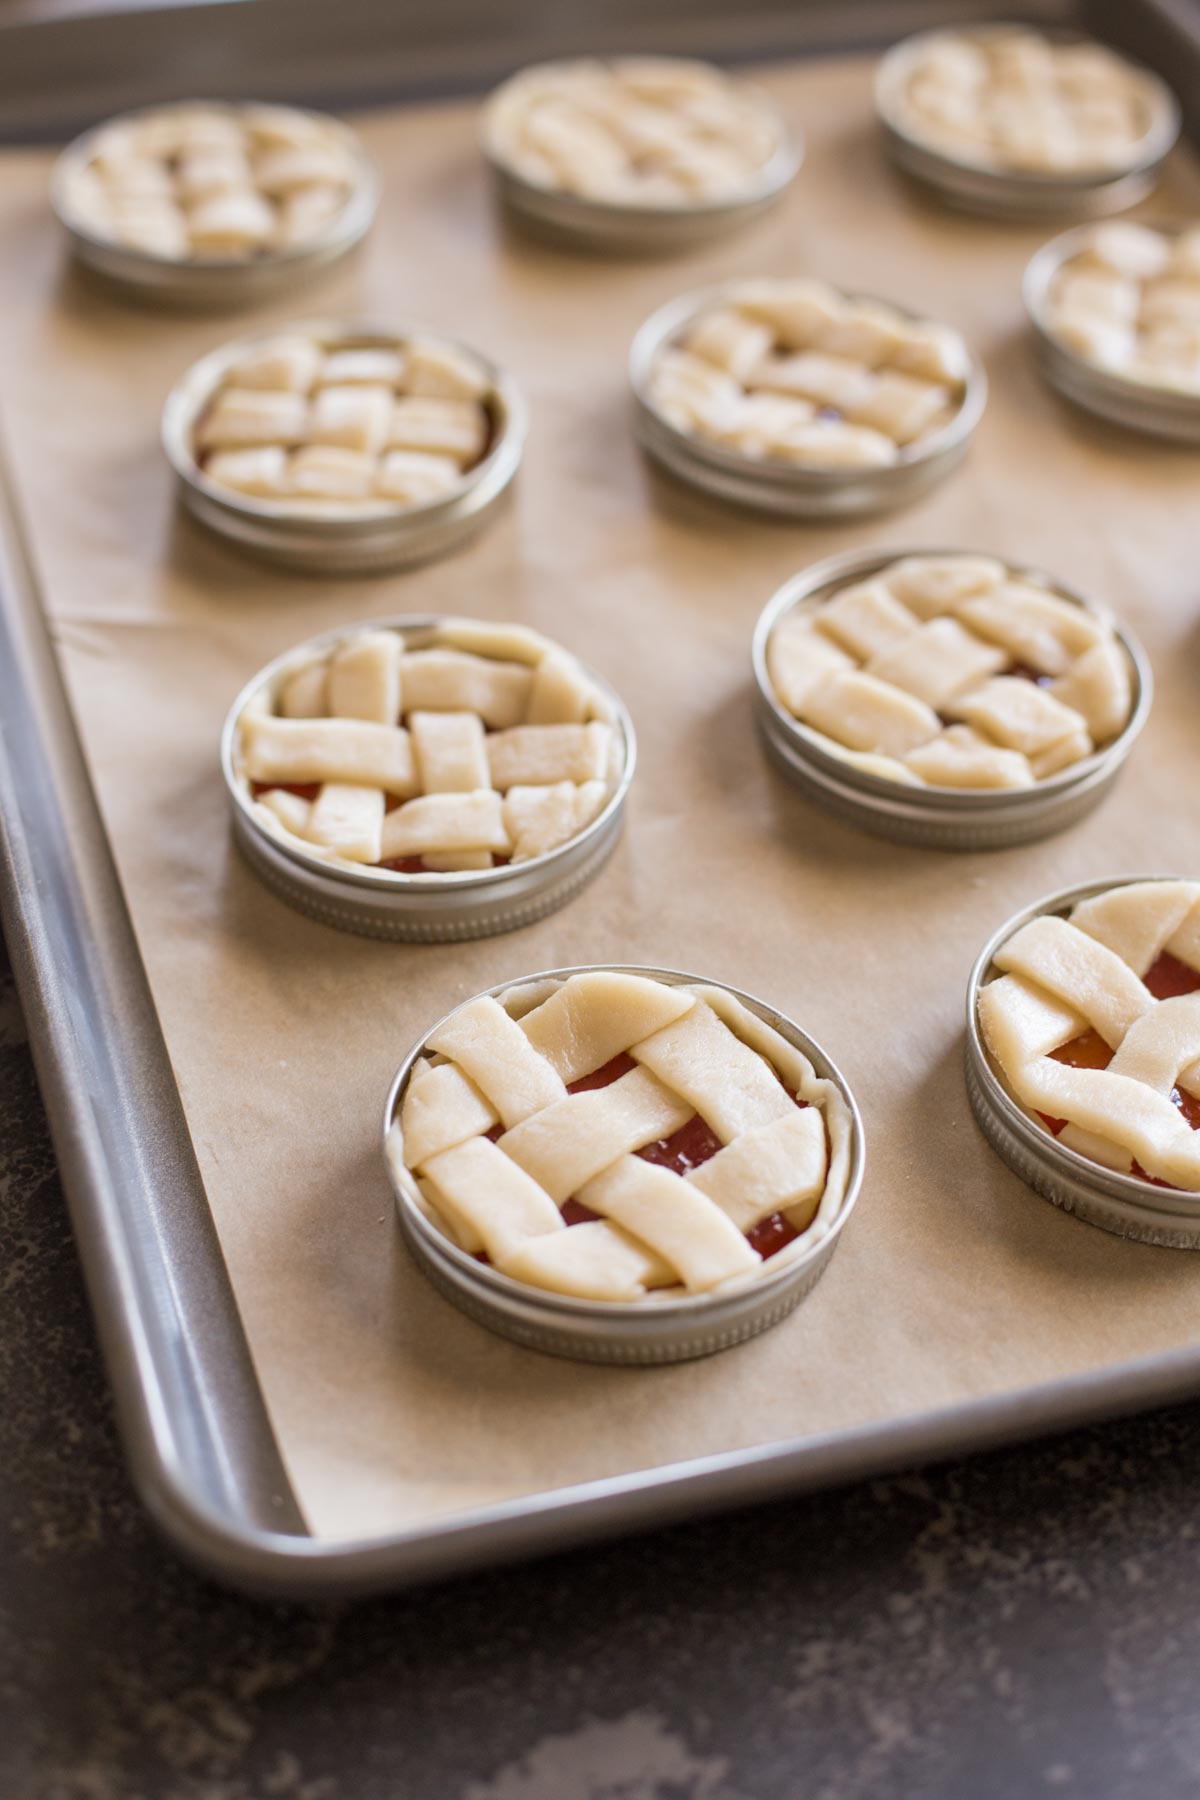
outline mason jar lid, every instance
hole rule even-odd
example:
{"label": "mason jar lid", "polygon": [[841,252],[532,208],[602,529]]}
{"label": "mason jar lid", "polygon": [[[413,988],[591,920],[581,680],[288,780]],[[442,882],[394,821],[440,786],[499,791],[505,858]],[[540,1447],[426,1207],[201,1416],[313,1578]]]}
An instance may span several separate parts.
{"label": "mason jar lid", "polygon": [[134,126],[157,115],[194,107],[235,118],[253,107],[218,101],[189,101],[176,106],[154,105],[119,115],[81,134],[59,155],[51,179],[51,204],[66,233],[72,254],[82,265],[144,300],[164,305],[235,310],[288,288],[348,253],[366,234],[373,223],[379,200],[379,179],[356,133],[341,121],[303,108],[268,106],[312,122],[342,145],[354,174],[347,200],[318,232],[295,246],[268,251],[249,257],[180,258],[135,248],[102,233],[73,199],[80,179],[92,164],[100,138],[113,127]]}
{"label": "mason jar lid", "polygon": [[[803,520],[829,520],[888,510],[909,503],[944,479],[962,459],[987,401],[987,378],[981,361],[970,352],[962,399],[952,417],[925,440],[901,450],[896,461],[882,466],[848,467],[808,466],[740,454],[676,427],[655,405],[651,393],[651,374],[659,352],[680,339],[698,315],[727,299],[732,301],[746,284],[739,280],[686,294],[667,303],[645,321],[632,341],[629,368],[635,411],[634,433],[644,450],[676,479],[729,503],[778,516]],[[842,297],[882,305],[901,318],[927,324],[921,316],[891,302],[856,294]]]}
{"label": "mason jar lid", "polygon": [[522,927],[561,907],[597,875],[618,843],[636,763],[636,740],[630,715],[613,689],[583,663],[577,666],[595,690],[615,733],[615,767],[609,795],[598,815],[581,831],[543,855],[486,869],[439,873],[408,873],[331,859],[282,828],[256,801],[241,759],[241,721],[249,705],[278,691],[287,676],[365,630],[399,632],[410,650],[433,647],[440,629],[455,622],[445,615],[424,615],[362,621],[318,636],[276,658],[248,682],[230,708],[221,734],[221,766],[230,801],[235,842],[256,874],[281,900],[318,921],[359,934],[389,940],[435,943],[482,937]]}
{"label": "mason jar lid", "polygon": [[[889,156],[899,169],[957,209],[1020,220],[1106,215],[1132,206],[1154,188],[1160,166],[1178,138],[1182,117],[1175,95],[1156,73],[1121,56],[1143,93],[1148,127],[1130,157],[1119,166],[1082,173],[1012,169],[957,157],[925,140],[909,117],[903,98],[910,76],[934,40],[948,36],[969,41],[995,34],[996,24],[954,26],[918,33],[895,44],[879,61],[874,82],[875,107]],[[1037,31],[1054,43],[1072,44],[1092,41],[1068,30]]]}
{"label": "mason jar lid", "polygon": [[661,206],[624,204],[541,185],[522,174],[505,155],[493,126],[497,115],[527,76],[556,63],[519,71],[490,95],[482,115],[480,142],[501,206],[516,222],[538,234],[580,249],[623,256],[671,253],[734,231],[773,205],[799,171],[804,144],[789,131],[771,100],[752,84],[736,79],[737,90],[772,128],[775,144],[769,158],[735,193],[723,198]]}
{"label": "mason jar lid", "polygon": [[905,557],[939,557],[965,554],[959,549],[907,548],[846,553],[814,564],[784,583],[763,609],[755,628],[751,650],[757,720],[767,751],[786,777],[821,806],[874,835],[925,846],[965,851],[1006,847],[1056,833],[1087,814],[1111,787],[1145,722],[1154,692],[1150,665],[1138,641],[1102,609],[1046,574],[997,558],[1011,574],[1036,580],[1057,595],[1106,620],[1129,661],[1133,703],[1125,727],[1111,742],[1075,764],[1026,788],[987,790],[908,785],[862,770],[833,753],[778,700],[768,671],[767,653],[771,635],[786,615],[798,607],[816,607],[840,588],[870,577]]}
{"label": "mason jar lid", "polygon": [[489,988],[483,996],[505,1001],[534,989],[540,998],[574,975],[604,971],[649,978],[664,985],[718,988],[805,1057],[819,1080],[832,1084],[849,1118],[846,1187],[835,1214],[817,1230],[815,1224],[778,1255],[776,1270],[705,1293],[674,1297],[660,1292],[639,1303],[621,1304],[556,1294],[515,1279],[459,1248],[439,1225],[416,1180],[396,1152],[392,1129],[414,1067],[445,1020],[438,1021],[408,1053],[390,1086],[383,1121],[383,1155],[397,1203],[400,1228],[418,1264],[446,1299],[485,1327],[530,1348],[575,1360],[622,1364],[663,1364],[705,1356],[741,1343],[782,1321],[811,1290],[829,1263],[858,1197],[864,1169],[865,1143],[861,1118],[849,1085],[823,1049],[782,1012],[736,989],[673,970],[635,965],[592,964],[535,973]]}
{"label": "mason jar lid", "polygon": [[1011,1094],[983,1041],[978,1018],[980,992],[991,974],[996,954],[1017,931],[1038,917],[1066,915],[1077,903],[1130,883],[1179,879],[1162,875],[1123,875],[1071,887],[1041,899],[1009,919],[984,946],[972,970],[967,989],[966,1028],[966,1083],[972,1111],[989,1144],[1017,1175],[1044,1198],[1086,1222],[1135,1241],[1170,1248],[1200,1249],[1200,1194],[1178,1191],[1132,1174],[1108,1169],[1063,1144]]}
{"label": "mason jar lid", "polygon": [[[1139,380],[1105,367],[1076,351],[1055,332],[1051,319],[1050,294],[1059,269],[1085,249],[1092,229],[1085,226],[1063,233],[1038,249],[1027,266],[1023,280],[1023,298],[1033,332],[1036,361],[1048,384],[1070,402],[1104,420],[1144,434],[1186,444],[1200,444],[1200,391],[1191,393]],[[1186,227],[1176,223],[1137,221],[1168,237],[1179,236]]]}
{"label": "mason jar lid", "polygon": [[[390,326],[334,319],[318,319],[258,333],[226,344],[192,364],[172,390],[162,411],[162,442],[176,476],[183,506],[208,528],[270,562],[303,572],[330,574],[368,573],[430,560],[456,549],[491,517],[520,466],[528,423],[527,407],[515,382],[486,357],[457,341],[416,326]],[[228,374],[256,350],[282,337],[311,338],[330,351],[401,349],[418,337],[476,363],[487,384],[481,403],[488,416],[490,437],[483,454],[448,495],[411,506],[382,499],[340,507],[326,503],[304,510],[294,502],[250,496],[208,478],[195,450],[196,428]]]}

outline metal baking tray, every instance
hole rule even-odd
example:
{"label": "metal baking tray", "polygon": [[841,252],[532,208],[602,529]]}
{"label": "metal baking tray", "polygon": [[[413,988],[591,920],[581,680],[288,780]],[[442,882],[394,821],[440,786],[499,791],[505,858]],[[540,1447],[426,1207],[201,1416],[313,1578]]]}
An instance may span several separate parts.
{"label": "metal baking tray", "polygon": [[[1020,1438],[1200,1392],[1200,1346],[859,1430],[741,1450],[588,1483],[455,1515],[433,1528],[341,1541],[308,1536],[274,1439],[213,1225],[153,1001],[50,640],[10,478],[0,465],[0,899],[4,924],[133,1478],[150,1513],[182,1553],[222,1580],[253,1591],[309,1597],[384,1589]],[[801,8],[768,0],[748,19],[715,0],[615,0],[585,26],[526,0],[506,5],[502,22],[478,0],[398,14],[382,0],[345,0],[332,14],[322,0],[243,0],[46,18],[21,0],[0,29],[0,134],[11,140],[62,136],[121,106],[187,93],[201,67],[209,92],[245,92],[242,70],[273,72],[256,90],[330,106],[488,85],[526,59],[589,49],[652,47],[735,59],[870,47],[926,25],[990,15],[992,4],[850,0]],[[1032,20],[1087,23],[1159,67],[1200,70],[1200,33],[1184,30],[1168,0],[1072,6],[1047,0],[1017,9]],[[228,50],[223,83],[211,52],[216,32]]]}

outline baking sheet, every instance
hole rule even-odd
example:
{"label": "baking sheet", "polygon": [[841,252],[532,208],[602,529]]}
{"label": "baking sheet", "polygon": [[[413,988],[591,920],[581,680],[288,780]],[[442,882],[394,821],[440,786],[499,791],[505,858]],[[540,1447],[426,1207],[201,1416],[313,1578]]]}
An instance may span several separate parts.
{"label": "baking sheet", "polygon": [[[58,642],[267,1403],[300,1502],[317,1535],[351,1537],[431,1524],[463,1509],[688,1458],[880,1422],[1196,1343],[1194,1259],[1122,1244],[1056,1213],[998,1164],[971,1123],[960,1071],[963,987],[979,944],[1011,911],[1053,888],[1115,871],[1200,868],[1200,823],[1189,803],[1200,674],[1200,594],[1190,542],[1200,458],[1077,420],[1038,385],[1021,316],[1019,275],[1043,231],[956,219],[913,197],[883,164],[869,118],[869,60],[768,69],[762,80],[809,138],[807,164],[784,206],[733,240],[667,263],[600,263],[509,239],[494,220],[474,145],[474,108],[454,105],[361,120],[386,182],[380,221],[363,254],[293,300],[231,319],[154,314],[113,300],[66,272],[45,203],[46,157],[11,154],[0,165],[0,369],[6,426]],[[468,993],[541,967],[608,959],[675,965],[756,992],[793,1015],[841,1064],[865,1112],[869,1169],[858,1212],[823,1283],[790,1322],[715,1360],[664,1370],[613,1370],[556,1362],[501,1342],[450,1309],[411,1268],[399,1242],[376,1144],[386,1083],[414,1036]],[[643,752],[624,844],[596,884],[566,910],[520,933],[469,945],[412,947],[345,938],[291,913],[259,886],[230,849],[215,746],[225,708],[248,674],[292,641],[363,616],[444,610],[523,620],[562,639],[615,683],[632,709]],[[1159,681],[1151,722],[1114,797],[1086,824],[1041,846],[963,858],[878,843],[816,812],[766,766],[752,728],[748,652],[756,613],[778,582],[817,556],[869,544],[974,546],[1041,564],[1116,607],[1144,639]],[[477,343],[518,375],[533,402],[533,431],[514,506],[475,547],[431,569],[357,582],[311,580],[264,571],[177,517],[156,431],[161,398],[187,361],[250,325],[334,310],[428,321]],[[736,273],[805,270],[951,318],[988,363],[993,398],[965,467],[906,514],[827,531],[730,514],[651,475],[632,446],[623,361],[640,319],[673,293]],[[1181,154],[1147,213],[1200,209],[1200,174]]]}

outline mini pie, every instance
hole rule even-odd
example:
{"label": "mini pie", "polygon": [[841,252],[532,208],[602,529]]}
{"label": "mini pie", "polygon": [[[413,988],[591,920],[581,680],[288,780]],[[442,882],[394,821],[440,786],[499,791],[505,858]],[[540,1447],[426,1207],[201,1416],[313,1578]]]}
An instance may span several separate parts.
{"label": "mini pie", "polygon": [[239,717],[235,777],[257,823],[277,839],[335,867],[391,871],[398,877],[482,871],[543,856],[576,838],[600,815],[621,779],[626,749],[610,701],[574,657],[525,627],[447,618],[432,628],[363,627],[330,644],[302,650],[248,702]]}
{"label": "mini pie", "polygon": [[865,772],[912,786],[979,789],[1024,789],[1068,769],[1115,739],[1130,720],[1133,702],[1129,660],[1109,623],[1086,608],[1062,597],[1036,578],[985,556],[906,556],[810,605],[799,604],[780,619],[767,644],[767,671],[776,699],[827,752]]}
{"label": "mini pie", "polygon": [[778,119],[760,96],[707,64],[664,58],[629,58],[608,62],[587,60],[536,65],[514,76],[490,99],[485,116],[484,141],[492,160],[535,187],[612,205],[680,210],[735,200],[750,193],[784,140]]}
{"label": "mini pie", "polygon": [[941,32],[924,39],[906,70],[906,79],[891,100],[892,115],[910,137],[955,161],[979,167],[1037,175],[1108,176],[1135,163],[1156,117],[1156,92],[1144,73],[1093,41],[1056,42],[1028,29],[998,27],[969,33]]}
{"label": "mini pie", "polygon": [[260,341],[228,368],[195,422],[192,445],[196,464],[208,482],[237,496],[297,514],[416,508],[447,499],[463,487],[466,476],[484,457],[492,441],[491,378],[480,361],[447,342],[424,336],[404,340],[322,339],[298,333]]}
{"label": "mini pie", "polygon": [[1064,346],[1105,371],[1159,388],[1200,396],[1200,224],[1172,234],[1127,221],[1115,221],[1089,229],[1077,251],[1062,263],[1053,277],[1041,315],[1046,329]]}
{"label": "mini pie", "polygon": [[331,118],[279,106],[182,104],[114,119],[93,136],[87,161],[67,172],[62,198],[70,222],[91,236],[171,262],[244,261],[304,249],[323,236],[345,211],[363,181],[361,154],[347,128]]}
{"label": "mini pie", "polygon": [[1121,884],[1074,906],[1066,917],[1046,913],[1021,926],[994,955],[992,977],[980,991],[977,1014],[984,1042],[1011,1095],[1067,1147],[1105,1168],[1194,1193],[1200,1190],[1200,882],[1165,880]]}
{"label": "mini pie", "polygon": [[915,320],[880,302],[851,298],[820,282],[803,278],[739,282],[706,305],[652,358],[646,393],[652,407],[678,431],[740,456],[806,466],[853,469],[894,464],[920,454],[961,409],[971,360],[960,334],[945,325]]}
{"label": "mini pie", "polygon": [[533,983],[469,1001],[432,1033],[410,1075],[388,1136],[388,1156],[400,1188],[415,1183],[432,1222],[456,1245],[518,1281],[557,1294],[620,1304],[710,1293],[772,1273],[829,1230],[847,1192],[852,1112],[834,1083],[817,1075],[807,1058],[721,987],[670,985],[644,976],[604,969]]}

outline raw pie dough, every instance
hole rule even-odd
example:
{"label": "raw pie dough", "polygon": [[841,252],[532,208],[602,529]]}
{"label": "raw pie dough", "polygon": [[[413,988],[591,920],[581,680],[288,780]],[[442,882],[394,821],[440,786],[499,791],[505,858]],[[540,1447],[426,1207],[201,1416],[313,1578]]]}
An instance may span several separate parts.
{"label": "raw pie dough", "polygon": [[395,878],[480,870],[542,856],[575,838],[600,814],[620,779],[625,748],[608,700],[574,657],[525,627],[447,619],[435,628],[403,632],[387,627],[354,630],[333,647],[302,651],[246,705],[239,719],[234,771],[261,827],[331,864],[347,867],[395,866]]}
{"label": "raw pie dough", "polygon": [[[388,1141],[388,1157],[399,1185],[417,1188],[430,1218],[460,1249],[485,1256],[506,1275],[556,1294],[627,1303],[705,1293],[771,1273],[829,1231],[845,1198],[852,1118],[843,1096],[803,1055],[721,988],[677,986],[613,970],[524,985],[467,1002],[431,1035],[405,1089]],[[668,1141],[699,1114],[719,1142],[716,1152],[683,1175],[635,1153]],[[746,1239],[758,1222],[782,1213],[798,1236],[765,1260]],[[578,1093],[570,1090],[623,1055],[631,1066],[608,1084]],[[563,1216],[568,1201],[598,1216],[575,1224]]]}
{"label": "raw pie dough", "polygon": [[[1176,1188],[1200,1192],[1200,1136],[1182,1109],[1200,1098],[1200,882],[1168,880],[1120,885],[1076,905],[1067,917],[1043,915],[1022,926],[995,954],[994,977],[980,991],[978,1011],[983,1040],[1014,1097],[1045,1124],[1065,1122],[1058,1141],[1109,1169],[1143,1174]],[[1089,1066],[1071,1066],[1054,1055],[1082,1039],[1094,1044]]]}
{"label": "raw pie dough", "polygon": [[894,120],[913,138],[960,163],[1032,174],[1107,175],[1133,164],[1156,115],[1156,95],[1143,74],[1107,48],[1092,41],[1057,43],[1031,30],[997,27],[967,34],[949,32],[930,35],[907,70],[905,82],[889,99]]}
{"label": "raw pie dough", "polygon": [[910,319],[884,303],[849,298],[821,282],[805,279],[747,281],[728,287],[655,354],[648,376],[648,399],[659,414],[678,430],[743,456],[809,466],[853,468],[893,464],[917,452],[954,417],[962,404],[971,360],[961,336],[946,325]]}
{"label": "raw pie dough", "polygon": [[491,98],[485,114],[484,141],[492,158],[533,186],[610,204],[680,209],[733,200],[749,192],[781,144],[783,131],[772,110],[758,95],[704,63],[671,59],[631,58],[612,62],[586,61],[540,64],[515,75]]}
{"label": "raw pie dough", "polygon": [[447,499],[462,487],[467,474],[487,452],[493,429],[488,401],[493,385],[480,361],[433,337],[370,341],[348,338],[321,341],[298,334],[263,340],[229,368],[196,421],[192,448],[199,468],[210,483],[256,501],[268,501],[291,512],[320,513],[418,507]]}
{"label": "raw pie dough", "polygon": [[362,179],[360,162],[348,130],[333,119],[272,105],[226,106],[184,104],[115,119],[96,134],[87,163],[69,174],[63,197],[71,221],[93,237],[123,245],[168,261],[245,260],[303,248],[318,239],[346,208]]}
{"label": "raw pie dough", "polygon": [[1060,266],[1051,283],[1044,310],[1044,324],[1051,334],[1076,354],[1114,374],[1160,388],[1200,396],[1200,224],[1171,234],[1131,222],[1115,221],[1090,229],[1080,249]]}
{"label": "raw pie dough", "polygon": [[960,555],[903,558],[813,604],[799,603],[778,622],[767,645],[767,669],[776,699],[832,755],[871,774],[918,786],[983,789],[1028,788],[1091,755],[1123,731],[1132,710],[1131,672],[1126,654],[1107,621],[991,557]]}

